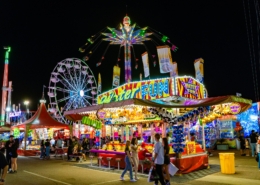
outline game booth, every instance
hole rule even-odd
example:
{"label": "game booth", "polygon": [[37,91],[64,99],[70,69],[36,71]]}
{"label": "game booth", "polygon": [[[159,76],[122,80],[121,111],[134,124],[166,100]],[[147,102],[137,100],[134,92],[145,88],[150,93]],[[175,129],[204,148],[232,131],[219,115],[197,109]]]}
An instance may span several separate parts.
{"label": "game booth", "polygon": [[40,144],[42,140],[50,139],[52,138],[56,139],[59,137],[63,139],[69,139],[70,127],[67,125],[59,122],[53,119],[47,110],[45,104],[46,100],[40,100],[41,103],[38,109],[34,115],[23,123],[15,125],[11,127],[12,132],[15,138],[19,138],[21,142],[18,152],[19,155],[30,156],[35,156],[37,152],[39,152],[40,148]]}
{"label": "game booth", "polygon": [[[87,125],[95,128],[96,148],[91,150],[92,153],[97,153],[99,165],[124,168],[125,146],[125,141],[137,136],[139,144],[144,143],[148,152],[145,160],[141,161],[140,169],[149,169],[149,163],[153,149],[154,141],[154,134],[159,133],[165,138],[167,134],[171,138],[169,141],[171,162],[177,166],[179,173],[183,174],[208,167],[208,156],[206,150],[206,139],[205,134],[207,133],[206,124],[222,117],[224,115],[217,111],[216,107],[221,106],[225,111],[226,115],[237,114],[246,110],[251,106],[251,101],[237,96],[224,96],[207,98],[206,90],[203,84],[191,77],[185,76],[184,77],[164,78],[160,79],[135,82],[131,82],[104,93],[98,95],[98,105],[67,111],[63,114],[67,117],[78,117],[74,121],[79,121],[81,125]],[[190,131],[195,127],[202,127],[202,143],[195,143],[192,139]],[[101,145],[101,138],[110,137],[110,142]],[[85,134],[80,132],[78,134]]]}

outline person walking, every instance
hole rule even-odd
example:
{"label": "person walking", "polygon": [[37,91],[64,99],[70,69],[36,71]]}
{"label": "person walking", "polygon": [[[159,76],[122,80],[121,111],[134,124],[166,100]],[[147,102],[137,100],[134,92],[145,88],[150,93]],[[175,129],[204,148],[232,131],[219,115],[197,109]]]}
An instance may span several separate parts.
{"label": "person walking", "polygon": [[1,173],[0,178],[0,185],[4,185],[5,179],[8,169],[8,163],[6,159],[6,158],[2,152],[0,152],[0,169]]}
{"label": "person walking", "polygon": [[[163,173],[162,169],[163,171],[164,157],[164,149],[161,142],[160,141],[160,136],[157,132],[155,135],[155,140],[156,142],[154,146],[154,152],[155,156],[154,154],[153,164],[155,167],[156,171],[159,176],[159,180],[161,184],[161,185],[165,185],[164,176],[163,178]],[[155,180],[155,185],[158,185],[158,180]]]}
{"label": "person walking", "polygon": [[256,146],[257,140],[257,136],[254,130],[252,130],[250,136],[250,143],[252,155],[253,158],[255,155]]}
{"label": "person walking", "polygon": [[9,139],[5,144],[6,152],[6,159],[8,163],[9,166],[8,171],[11,171],[11,154],[10,156],[11,150],[11,144],[14,140],[14,136],[12,134],[11,136],[10,134]]}
{"label": "person walking", "polygon": [[259,135],[256,147],[256,152],[258,156],[258,168],[260,172],[260,137]]}
{"label": "person walking", "polygon": [[50,159],[50,144],[49,139],[46,139],[46,141],[44,145],[45,145],[45,151],[46,159]]}
{"label": "person walking", "polygon": [[124,181],[124,177],[125,173],[129,170],[130,176],[130,181],[133,182],[137,182],[135,181],[137,180],[133,179],[132,168],[133,160],[131,159],[130,148],[130,141],[128,141],[130,140],[126,141],[125,152],[126,156],[125,157],[125,168],[120,177],[120,180]]}
{"label": "person walking", "polygon": [[134,165],[135,176],[135,180],[136,180],[140,179],[137,177],[138,168],[139,164],[138,151],[137,152],[138,148],[138,142],[137,138],[133,137],[131,141],[131,145],[132,157]]}
{"label": "person walking", "polygon": [[242,132],[241,134],[238,138],[240,142],[240,152],[241,156],[245,156],[246,155],[245,152],[245,140],[244,135]]}
{"label": "person walking", "polygon": [[164,148],[164,166],[163,164],[164,169],[166,176],[165,174],[165,179],[166,185],[170,185],[170,180],[169,167],[170,163],[169,150],[170,150],[168,142],[168,138],[163,138],[163,142],[162,144]]}
{"label": "person walking", "polygon": [[12,143],[11,150],[11,154],[10,152],[11,156],[11,171],[9,172],[10,174],[15,173],[17,173],[17,159],[18,155],[17,150],[19,147],[19,139],[15,139]]}
{"label": "person walking", "polygon": [[41,151],[40,155],[40,159],[44,159],[45,155],[45,149],[44,140],[42,140],[40,146],[40,153]]}

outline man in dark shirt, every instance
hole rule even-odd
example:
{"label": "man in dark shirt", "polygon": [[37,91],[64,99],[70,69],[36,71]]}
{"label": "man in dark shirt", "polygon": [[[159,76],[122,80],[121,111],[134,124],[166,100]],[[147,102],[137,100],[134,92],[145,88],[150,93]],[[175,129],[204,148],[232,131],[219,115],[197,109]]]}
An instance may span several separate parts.
{"label": "man in dark shirt", "polygon": [[252,157],[256,156],[255,155],[256,148],[257,136],[254,130],[252,130],[250,136],[250,144],[252,152]]}
{"label": "man in dark shirt", "polygon": [[0,178],[0,185],[3,185],[4,183],[8,168],[8,164],[6,159],[3,153],[1,151],[0,153],[0,168],[2,172]]}
{"label": "man in dark shirt", "polygon": [[9,167],[9,170],[11,170],[11,154],[10,156],[11,151],[11,147],[12,145],[10,144],[14,142],[14,137],[15,136],[11,135],[10,134],[9,141],[7,141],[5,145],[6,151],[6,159],[8,163]]}
{"label": "man in dark shirt", "polygon": [[245,149],[245,140],[244,135],[242,132],[241,134],[238,138],[240,142],[240,150],[241,156],[245,156],[247,154],[244,153]]}

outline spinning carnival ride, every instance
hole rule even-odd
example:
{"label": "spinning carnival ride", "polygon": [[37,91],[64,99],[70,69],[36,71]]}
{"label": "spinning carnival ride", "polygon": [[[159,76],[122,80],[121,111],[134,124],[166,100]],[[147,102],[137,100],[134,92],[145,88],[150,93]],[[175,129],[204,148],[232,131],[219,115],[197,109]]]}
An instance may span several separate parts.
{"label": "spinning carnival ride", "polygon": [[79,59],[75,58],[68,58],[58,63],[51,74],[48,90],[48,94],[50,102],[50,106],[48,110],[52,113],[57,120],[61,122],[67,122],[63,116],[63,112],[68,110],[80,108],[96,104],[96,98],[97,90],[96,81],[93,73],[86,63]]}
{"label": "spinning carnival ride", "polygon": [[[93,54],[97,49],[103,41],[110,41],[106,48],[103,54],[100,58],[96,65],[97,67],[101,65],[102,61],[105,59],[105,55],[110,45],[120,45],[117,62],[117,66],[119,66],[120,59],[120,55],[121,47],[124,47],[125,79],[125,83],[132,82],[132,67],[131,60],[132,56],[131,54],[133,51],[133,57],[136,63],[135,66],[136,70],[138,67],[138,59],[135,54],[134,45],[140,45],[144,46],[144,48],[148,53],[150,58],[152,58],[154,66],[156,66],[156,60],[154,54],[150,53],[145,41],[151,41],[155,46],[159,46],[158,41],[166,45],[170,45],[171,50],[175,52],[178,48],[172,44],[168,37],[160,33],[149,27],[139,28],[141,29],[135,29],[140,27],[135,24],[131,25],[130,17],[125,16],[123,20],[123,24],[124,25],[120,24],[119,29],[107,27],[100,32],[92,36],[88,39],[86,44],[79,48],[79,52],[86,53],[86,56],[82,60],[88,61]],[[104,33],[105,29],[112,33]],[[107,36],[105,38],[101,36]]]}

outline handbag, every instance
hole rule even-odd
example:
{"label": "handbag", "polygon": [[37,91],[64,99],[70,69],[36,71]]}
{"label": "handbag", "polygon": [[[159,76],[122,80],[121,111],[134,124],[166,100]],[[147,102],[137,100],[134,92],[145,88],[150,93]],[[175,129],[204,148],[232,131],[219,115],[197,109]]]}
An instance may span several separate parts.
{"label": "handbag", "polygon": [[154,167],[152,166],[149,171],[147,182],[152,182],[156,180],[159,180],[159,176],[156,171]]}
{"label": "handbag", "polygon": [[169,172],[170,175],[173,176],[176,174],[179,169],[174,165],[175,164],[170,163],[168,168]]}

